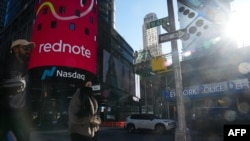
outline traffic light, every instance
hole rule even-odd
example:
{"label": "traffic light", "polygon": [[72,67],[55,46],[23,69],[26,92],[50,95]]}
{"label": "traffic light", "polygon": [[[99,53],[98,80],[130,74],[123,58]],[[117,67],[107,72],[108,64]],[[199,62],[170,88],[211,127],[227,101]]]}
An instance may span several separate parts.
{"label": "traffic light", "polygon": [[157,57],[151,60],[153,61],[151,62],[152,66],[152,71],[156,72],[159,71],[163,71],[167,70],[167,66],[166,65],[167,61],[166,58],[162,57]]}

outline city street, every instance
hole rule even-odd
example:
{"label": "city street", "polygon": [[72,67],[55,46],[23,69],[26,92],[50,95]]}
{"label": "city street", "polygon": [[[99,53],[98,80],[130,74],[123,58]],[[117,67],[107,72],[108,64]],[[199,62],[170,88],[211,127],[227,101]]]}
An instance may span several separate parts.
{"label": "city street", "polygon": [[[100,131],[98,135],[99,139],[99,141],[139,141],[137,140],[144,141],[174,141],[174,134],[158,135],[156,135],[150,132],[140,132],[131,134],[127,133],[127,131],[122,128],[106,127],[101,127]],[[70,141],[69,133],[68,133],[67,129],[63,129],[65,130],[44,131],[33,131],[31,134],[31,141]],[[223,141],[223,140],[222,136],[212,135],[201,135],[198,133],[191,133],[191,141]]]}

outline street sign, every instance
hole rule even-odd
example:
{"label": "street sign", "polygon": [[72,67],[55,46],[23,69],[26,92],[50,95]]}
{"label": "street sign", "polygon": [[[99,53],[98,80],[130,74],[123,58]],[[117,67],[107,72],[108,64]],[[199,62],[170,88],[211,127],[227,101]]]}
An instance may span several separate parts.
{"label": "street sign", "polygon": [[185,36],[186,35],[188,34],[184,31],[187,29],[182,29],[180,30],[179,30],[172,32],[159,35],[159,43],[161,43],[177,39],[179,39]]}
{"label": "street sign", "polygon": [[152,28],[158,26],[159,26],[163,23],[168,23],[169,21],[168,17],[164,17],[166,18],[163,18],[153,21],[147,23],[146,26],[147,29]]}
{"label": "street sign", "polygon": [[101,89],[101,86],[99,85],[93,85],[92,88],[93,91],[97,91]]}
{"label": "street sign", "polygon": [[170,28],[168,24],[166,23],[162,23],[162,28],[166,30],[168,32],[170,32]]}

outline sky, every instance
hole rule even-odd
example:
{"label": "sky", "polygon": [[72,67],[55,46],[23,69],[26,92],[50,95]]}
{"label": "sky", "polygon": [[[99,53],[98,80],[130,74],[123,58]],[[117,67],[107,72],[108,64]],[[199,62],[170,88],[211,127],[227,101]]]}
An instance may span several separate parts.
{"label": "sky", "polygon": [[[158,19],[163,18],[168,16],[167,9],[167,0],[116,0],[116,29],[118,32],[128,43],[135,51],[143,49],[143,45],[142,30],[143,20],[146,15],[151,12],[156,13]],[[238,11],[248,10],[250,6],[250,0],[235,0],[231,3],[232,11],[236,12],[234,11],[240,12]],[[172,52],[171,51],[171,49],[170,42],[167,42],[162,44],[163,54]],[[161,34],[166,33],[165,29],[161,29]],[[176,1],[174,4],[176,9],[174,11],[178,11]],[[249,18],[249,16],[245,17],[243,16],[244,19]],[[180,42],[177,46],[181,46]],[[246,12],[244,13],[248,13],[250,12]],[[250,22],[246,22],[244,23],[248,23]],[[178,29],[178,25],[176,28]]]}
{"label": "sky", "polygon": [[[167,17],[167,5],[166,0],[116,0],[116,29],[118,32],[128,43],[135,51],[143,49],[143,45],[142,28],[144,17],[149,13],[156,13],[158,19],[162,18]],[[170,43],[164,43],[162,49],[163,47],[163,53],[167,53],[171,51],[169,44]],[[164,33],[164,29],[162,29],[160,33]]]}

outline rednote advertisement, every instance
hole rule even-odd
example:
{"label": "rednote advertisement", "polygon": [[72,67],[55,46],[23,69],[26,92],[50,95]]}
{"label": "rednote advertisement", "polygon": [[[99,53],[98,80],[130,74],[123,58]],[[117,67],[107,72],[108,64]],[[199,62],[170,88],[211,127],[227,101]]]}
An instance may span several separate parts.
{"label": "rednote advertisement", "polygon": [[74,68],[86,71],[96,75],[97,53],[97,40],[96,42],[97,34],[97,1],[95,0],[41,0],[37,1],[35,9],[36,13],[33,29],[32,36],[32,40],[36,45],[32,53],[29,65],[29,69],[37,68],[42,67],[53,67],[51,66]]}

